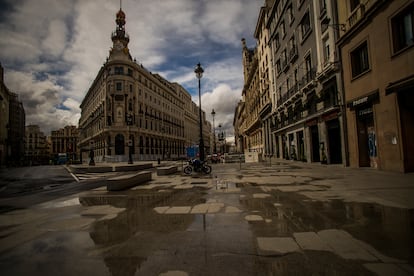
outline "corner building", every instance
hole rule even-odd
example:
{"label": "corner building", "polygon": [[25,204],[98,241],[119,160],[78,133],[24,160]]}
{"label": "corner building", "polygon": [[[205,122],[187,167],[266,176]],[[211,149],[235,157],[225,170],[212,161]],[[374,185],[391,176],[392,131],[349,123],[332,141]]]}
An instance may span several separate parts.
{"label": "corner building", "polygon": [[[199,139],[195,131],[196,137],[187,137],[184,130],[192,128],[198,121],[194,121],[193,116],[187,114],[187,108],[193,105],[185,103],[192,98],[183,87],[176,83],[171,83],[157,74],[151,73],[132,59],[128,47],[129,37],[125,30],[125,13],[120,9],[116,15],[116,29],[112,34],[113,46],[106,61],[99,71],[97,76],[88,91],[81,105],[81,117],[79,122],[80,136],[80,149],[83,161],[88,159],[90,149],[94,148],[95,161],[105,161],[112,162],[127,161],[130,150],[134,160],[149,160],[177,158],[185,155],[185,147]],[[209,141],[207,132],[204,141]],[[203,124],[207,125],[207,121],[203,120]],[[194,111],[188,109],[189,114]]]}

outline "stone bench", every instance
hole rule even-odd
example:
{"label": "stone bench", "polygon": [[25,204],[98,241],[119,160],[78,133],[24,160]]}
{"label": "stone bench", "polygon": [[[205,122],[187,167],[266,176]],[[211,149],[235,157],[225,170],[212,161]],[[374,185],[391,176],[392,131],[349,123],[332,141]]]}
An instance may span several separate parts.
{"label": "stone bench", "polygon": [[135,174],[122,175],[120,176],[109,178],[107,181],[107,190],[110,191],[115,191],[124,190],[138,185],[152,180],[152,173],[149,171],[142,171]]}
{"label": "stone bench", "polygon": [[118,172],[133,171],[138,171],[147,169],[151,169],[153,166],[153,164],[151,163],[144,163],[142,164],[125,165],[117,166],[114,167],[114,171]]}
{"label": "stone bench", "polygon": [[86,173],[103,173],[112,172],[113,170],[114,169],[110,166],[92,166],[76,165],[73,165],[69,166],[70,171],[75,174]]}
{"label": "stone bench", "polygon": [[155,170],[157,170],[157,176],[173,174],[177,172],[178,170],[177,166],[168,166],[166,167],[159,167]]}

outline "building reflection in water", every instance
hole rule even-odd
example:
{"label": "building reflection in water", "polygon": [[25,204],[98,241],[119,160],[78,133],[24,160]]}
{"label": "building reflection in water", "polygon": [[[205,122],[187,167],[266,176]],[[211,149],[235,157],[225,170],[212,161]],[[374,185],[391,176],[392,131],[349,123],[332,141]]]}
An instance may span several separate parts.
{"label": "building reflection in water", "polygon": [[[114,218],[95,221],[90,230],[90,236],[96,245],[98,250],[103,256],[105,262],[112,275],[134,275],[141,265],[151,253],[150,251],[152,247],[150,243],[142,240],[139,236],[142,235],[146,236],[157,235],[161,233],[167,234],[176,231],[184,231],[194,222],[194,215],[185,214],[185,215],[178,214],[160,215],[152,209],[157,206],[169,206],[173,202],[178,205],[183,192],[167,191],[159,192],[155,190],[142,192],[142,191],[126,194],[128,195],[112,194],[91,194],[80,197],[80,201],[83,206],[109,205],[120,208],[126,208]],[[205,203],[200,194],[193,193],[193,197],[192,202],[201,203]]]}

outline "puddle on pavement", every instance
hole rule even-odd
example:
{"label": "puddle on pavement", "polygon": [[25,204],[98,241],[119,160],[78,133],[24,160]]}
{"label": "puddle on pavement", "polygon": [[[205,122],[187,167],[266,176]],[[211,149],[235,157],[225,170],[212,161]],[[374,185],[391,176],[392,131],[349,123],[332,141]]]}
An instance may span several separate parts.
{"label": "puddle on pavement", "polygon": [[[366,273],[362,266],[341,258],[330,252],[317,253],[307,252],[308,260],[301,254],[290,254],[276,258],[257,258],[253,240],[257,237],[292,237],[294,233],[305,232],[316,232],[327,229],[342,229],[357,239],[369,244],[382,254],[414,264],[414,210],[406,210],[373,204],[346,202],[335,200],[324,202],[312,201],[296,193],[284,193],[277,190],[271,190],[265,194],[259,185],[252,183],[237,183],[216,177],[210,190],[201,185],[188,190],[165,190],[161,193],[157,188],[123,193],[94,193],[81,197],[80,201],[83,206],[108,205],[125,209],[112,218],[98,220],[92,224],[89,235],[96,246],[95,253],[101,256],[109,270],[154,271],[156,265],[164,262],[173,264],[178,261],[170,256],[179,256],[191,263],[192,268],[205,266],[207,261],[213,267],[216,263],[215,254],[225,254],[225,258],[221,257],[222,263],[243,261],[253,263],[251,271],[282,273],[298,272],[291,266],[292,262],[310,270],[297,270],[301,272],[310,271],[341,272],[343,267],[352,274],[362,274]],[[221,212],[213,214],[159,214],[153,208],[161,206],[194,206],[215,202],[224,204]],[[240,212],[228,214],[223,211],[229,206],[239,208]],[[254,215],[263,217],[261,221],[249,221],[244,218]],[[333,263],[329,271],[323,267],[326,262]],[[195,181],[190,184],[204,184],[204,181]],[[199,260],[200,250],[206,255]],[[221,190],[235,191],[239,192],[221,193]],[[241,255],[227,252],[242,252]],[[310,265],[309,260],[317,263]],[[322,256],[323,262],[318,257]]]}
{"label": "puddle on pavement", "polygon": [[293,193],[284,193],[273,190],[271,198],[254,198],[250,196],[240,197],[240,202],[249,210],[257,210],[255,214],[260,215],[265,219],[269,219],[271,223],[251,225],[256,236],[290,236],[296,232],[315,232],[326,229],[341,229],[351,234],[354,238],[367,243],[386,256],[399,259],[414,264],[414,210],[403,209],[368,203],[345,202],[341,200],[335,199],[326,202],[312,201],[303,196]]}

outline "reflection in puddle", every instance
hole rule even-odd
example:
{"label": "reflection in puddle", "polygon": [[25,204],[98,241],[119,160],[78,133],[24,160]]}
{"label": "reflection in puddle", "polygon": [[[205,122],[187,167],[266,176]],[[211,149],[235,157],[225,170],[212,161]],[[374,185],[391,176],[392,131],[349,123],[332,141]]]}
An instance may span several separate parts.
{"label": "reflection in puddle", "polygon": [[[362,274],[367,273],[361,264],[341,257],[335,252],[307,250],[305,254],[293,253],[275,258],[256,257],[256,248],[253,241],[258,237],[294,237],[296,233],[324,234],[339,231],[348,232],[353,239],[365,242],[386,256],[414,263],[413,226],[414,216],[412,210],[406,210],[365,203],[356,203],[333,200],[326,202],[310,201],[304,196],[294,193],[284,193],[270,188],[265,194],[262,188],[250,183],[236,183],[222,179],[213,179],[209,189],[203,185],[187,190],[165,190],[161,193],[157,189],[133,191],[122,193],[92,193],[79,198],[83,206],[109,205],[123,209],[114,217],[107,219],[98,219],[90,228],[90,236],[108,268],[113,275],[132,275],[154,270],[157,264],[161,267],[160,262],[169,262],[172,268],[176,262],[183,262],[191,268],[217,264],[216,256],[221,256],[222,263],[234,261],[233,256],[250,264],[257,275],[268,275],[270,271],[275,274],[306,273],[310,271],[331,274],[346,272],[352,274]],[[209,207],[220,207],[221,212],[208,213]],[[186,214],[179,213],[179,207],[187,206]],[[332,264],[328,269],[324,267],[327,263]],[[238,256],[230,252],[242,252]],[[167,210],[177,211],[168,214]],[[198,256],[203,251],[203,257]]]}
{"label": "reflection in puddle", "polygon": [[240,198],[240,203],[250,210],[258,210],[260,215],[265,219],[269,219],[273,221],[264,227],[262,225],[253,229],[258,236],[290,236],[296,232],[315,232],[326,229],[342,229],[349,233],[356,239],[366,242],[382,253],[390,257],[408,261],[412,264],[414,263],[414,210],[409,210],[369,203],[344,202],[336,199],[327,202],[309,201],[297,194],[272,191],[272,198],[254,198],[252,195]]}
{"label": "reflection in puddle", "polygon": [[[79,200],[83,206],[100,206],[109,205],[119,208],[124,208],[117,216],[109,219],[101,219],[94,222],[90,230],[90,237],[98,247],[102,255],[106,265],[113,275],[134,275],[137,270],[150,254],[153,249],[152,245],[147,243],[150,241],[155,242],[153,236],[179,231],[186,231],[194,221],[194,215],[190,214],[167,214],[169,215],[158,214],[154,209],[155,206],[160,206],[177,205],[181,202],[187,202],[202,203],[206,200],[201,199],[201,193],[181,191],[182,192],[166,191],[161,193],[155,190],[143,191],[127,194],[94,193],[81,196]],[[153,237],[149,239],[141,236],[143,232]]]}

